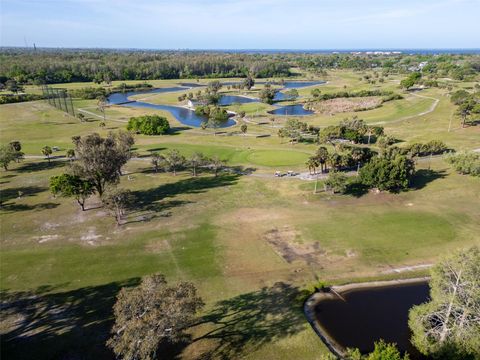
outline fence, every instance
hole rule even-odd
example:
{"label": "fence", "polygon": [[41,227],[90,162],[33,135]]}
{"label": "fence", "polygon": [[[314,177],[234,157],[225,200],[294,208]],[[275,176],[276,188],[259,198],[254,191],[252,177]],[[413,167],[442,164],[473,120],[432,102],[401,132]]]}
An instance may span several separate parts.
{"label": "fence", "polygon": [[42,88],[44,98],[48,101],[49,104],[75,117],[75,112],[72,100],[66,89],[56,88],[52,88],[48,86],[44,85]]}

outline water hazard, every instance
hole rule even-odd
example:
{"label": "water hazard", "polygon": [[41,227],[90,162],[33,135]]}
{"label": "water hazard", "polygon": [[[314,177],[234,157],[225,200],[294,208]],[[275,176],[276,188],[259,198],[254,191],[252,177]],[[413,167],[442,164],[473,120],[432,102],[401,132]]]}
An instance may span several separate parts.
{"label": "water hazard", "polygon": [[316,319],[329,337],[344,348],[359,348],[362,353],[373,351],[374,342],[383,339],[387,342],[396,344],[401,351],[406,351],[410,354],[412,359],[422,359],[420,355],[410,342],[411,333],[408,326],[408,312],[413,306],[426,302],[429,297],[429,287],[427,282],[420,282],[398,285],[355,289],[341,294],[343,299],[338,298],[321,300],[315,307]]}

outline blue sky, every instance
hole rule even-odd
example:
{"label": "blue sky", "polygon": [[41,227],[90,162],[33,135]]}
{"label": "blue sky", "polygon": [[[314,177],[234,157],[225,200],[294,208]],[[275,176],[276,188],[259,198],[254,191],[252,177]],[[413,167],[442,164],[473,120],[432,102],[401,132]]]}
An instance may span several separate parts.
{"label": "blue sky", "polygon": [[159,49],[316,49],[387,48],[480,48],[480,0],[243,0],[15,0],[0,0],[1,24],[0,45],[5,46],[24,46],[25,42],[30,46],[65,47],[152,48]]}

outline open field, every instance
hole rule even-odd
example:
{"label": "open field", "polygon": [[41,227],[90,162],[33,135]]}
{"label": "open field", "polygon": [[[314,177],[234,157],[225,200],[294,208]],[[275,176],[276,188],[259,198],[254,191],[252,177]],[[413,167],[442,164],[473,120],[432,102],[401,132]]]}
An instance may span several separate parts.
{"label": "open field", "polygon": [[[305,171],[305,161],[318,148],[316,144],[290,144],[276,135],[285,118],[277,117],[272,125],[266,104],[248,104],[229,108],[247,111],[248,136],[240,135],[239,125],[222,130],[215,137],[210,130],[186,128],[167,112],[114,106],[106,109],[106,128],[99,128],[100,117],[91,116],[83,123],[39,101],[0,106],[0,144],[19,139],[27,159],[0,173],[2,206],[0,210],[1,238],[0,286],[4,297],[16,298],[6,310],[0,329],[5,336],[1,356],[14,354],[20,359],[82,355],[86,358],[110,358],[104,347],[111,323],[111,308],[116,294],[122,286],[137,284],[142,275],[164,273],[170,281],[187,280],[194,282],[206,303],[200,323],[191,329],[189,339],[175,348],[163,349],[173,358],[316,359],[327,350],[306,322],[301,311],[306,288],[321,281],[337,283],[374,278],[390,278],[392,269],[430,263],[454,249],[480,243],[480,182],[477,178],[456,174],[440,157],[418,162],[413,189],[398,194],[368,193],[358,197],[347,195],[313,194],[314,182],[271,176],[276,169]],[[120,186],[134,191],[137,207],[118,228],[96,197],[87,200],[87,211],[82,212],[72,199],[54,198],[48,189],[49,178],[64,172],[68,164],[62,159],[47,161],[36,157],[44,145],[60,146],[59,156],[72,146],[70,137],[97,132],[104,135],[109,131],[125,128],[129,117],[158,112],[166,116],[174,129],[173,134],[162,136],[136,136],[135,157],[125,167]],[[428,89],[385,104],[377,109],[331,116],[317,114],[301,119],[316,126],[335,124],[345,117],[356,115],[370,123],[382,123],[386,133],[406,142],[441,140],[455,150],[480,148],[480,125],[462,128],[445,90]],[[176,175],[152,172],[148,156],[153,151],[162,151],[177,149],[186,156],[198,151],[208,156],[219,155],[230,166],[248,170],[244,174],[224,171],[217,177],[205,170],[195,179],[185,170]],[[331,71],[326,85],[316,86],[323,92],[370,88],[353,72]],[[100,116],[94,100],[75,100],[75,105]],[[175,104],[180,93],[157,95],[152,101]],[[397,78],[393,78],[381,86],[399,93]],[[179,81],[147,81],[155,86],[171,86]],[[312,88],[299,89],[300,96],[307,96]],[[83,87],[87,85],[76,83],[59,87]],[[394,276],[419,275],[422,271]]]}

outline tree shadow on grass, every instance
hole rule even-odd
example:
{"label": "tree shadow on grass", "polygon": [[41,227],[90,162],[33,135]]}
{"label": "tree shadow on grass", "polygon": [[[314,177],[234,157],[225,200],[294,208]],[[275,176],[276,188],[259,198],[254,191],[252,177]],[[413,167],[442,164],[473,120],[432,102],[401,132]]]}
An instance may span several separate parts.
{"label": "tree shadow on grass", "polygon": [[[25,360],[33,359],[42,360],[58,359],[65,360],[69,359],[82,360],[92,359],[101,360],[106,359],[111,360],[115,359],[114,354],[105,344],[110,335],[110,331],[113,324],[113,308],[117,294],[122,287],[138,286],[140,278],[132,278],[125,281],[108,283],[104,285],[87,287],[65,292],[51,293],[68,284],[56,286],[44,285],[32,292],[12,292],[4,291],[0,293],[0,313],[3,323],[0,341],[0,358],[5,359]],[[187,334],[178,343],[160,343],[157,353],[163,358],[170,359],[176,359],[183,350],[191,341],[191,336]]]}
{"label": "tree shadow on grass", "polygon": [[438,179],[442,179],[446,177],[447,175],[445,171],[444,170],[438,171],[436,171],[428,169],[421,169],[416,171],[414,176],[412,180],[411,188],[417,190],[424,188],[427,184]]}
{"label": "tree shadow on grass", "polygon": [[193,340],[213,339],[218,341],[216,347],[200,358],[204,359],[217,358],[222,359],[239,358],[243,354],[249,353],[270,342],[274,342],[282,338],[293,336],[304,329],[306,322],[302,310],[302,304],[306,294],[298,288],[283,282],[279,282],[270,287],[265,287],[258,291],[240,295],[230,299],[218,302],[212,311],[201,319],[197,325],[208,323],[212,325],[213,329]]}
{"label": "tree shadow on grass", "polygon": [[27,186],[25,187],[8,188],[6,189],[0,190],[0,210],[8,212],[24,211],[38,209],[52,209],[60,205],[59,204],[50,202],[30,205],[31,204],[20,204],[13,201],[16,199],[20,200],[20,199],[38,194],[47,190],[46,188],[37,186]]}
{"label": "tree shadow on grass", "polygon": [[346,189],[345,194],[353,196],[357,198],[361,197],[366,194],[367,194],[369,190],[368,186],[363,184],[359,181],[354,181],[348,184]]}
{"label": "tree shadow on grass", "polygon": [[171,127],[168,132],[167,134],[170,135],[178,135],[182,132],[186,130],[188,130],[192,129],[191,127],[183,126],[179,126],[175,127]]}
{"label": "tree shadow on grass", "polygon": [[56,289],[48,286],[42,287],[31,293],[25,292],[1,292],[1,313],[4,324],[4,331],[1,337],[1,357],[7,359],[114,359],[113,354],[105,346],[112,323],[112,308],[117,293],[122,287],[137,285],[139,281],[138,277],[124,281],[93,287],[86,287],[71,291],[58,293],[45,293]]}
{"label": "tree shadow on grass", "polygon": [[62,160],[57,161],[53,160],[49,162],[46,159],[45,161],[37,162],[31,162],[25,163],[16,168],[15,171],[19,172],[20,173],[28,173],[37,171],[41,171],[58,168],[64,167],[67,162],[65,161],[60,161]]}
{"label": "tree shadow on grass", "polygon": [[146,190],[140,190],[133,193],[140,207],[147,206],[153,202],[161,200],[170,197],[174,197],[181,194],[194,194],[201,193],[213,188],[227,186],[235,184],[240,176],[237,174],[222,174],[216,177],[210,176],[194,177],[180,180],[176,182],[164,184],[157,187]]}
{"label": "tree shadow on grass", "polygon": [[134,210],[138,211],[133,220],[128,223],[137,222],[141,222],[148,221],[158,216],[169,216],[167,211],[175,207],[192,203],[192,201],[169,199],[181,194],[194,194],[201,193],[213,188],[232,185],[235,184],[240,175],[236,174],[222,174],[216,177],[210,176],[194,177],[177,181],[178,182],[164,184],[157,187],[144,190],[139,190],[132,193],[134,197]]}

